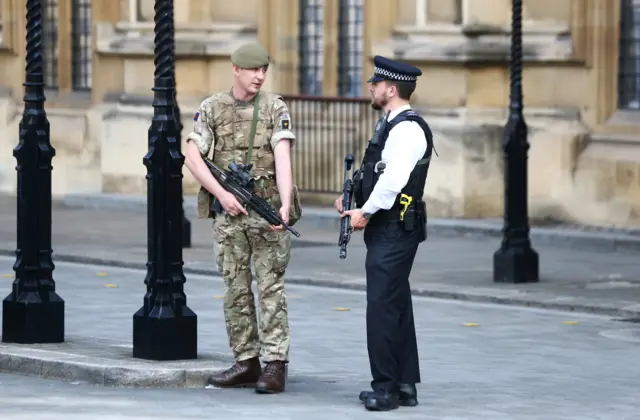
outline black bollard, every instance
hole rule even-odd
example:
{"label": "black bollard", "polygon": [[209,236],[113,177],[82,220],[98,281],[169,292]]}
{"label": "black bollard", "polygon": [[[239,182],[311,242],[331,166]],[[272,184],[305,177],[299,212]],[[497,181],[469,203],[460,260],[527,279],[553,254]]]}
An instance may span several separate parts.
{"label": "black bollard", "polygon": [[19,130],[19,142],[13,153],[17,163],[17,240],[16,261],[13,267],[16,274],[11,293],[3,300],[2,341],[8,343],[64,343],[64,301],[56,292],[53,277],[54,268],[51,245],[52,203],[51,181],[52,161],[55,151],[50,142],[50,127],[44,107],[45,98],[44,91],[42,44],[43,40],[43,13],[41,0],[26,0],[26,64],[24,110]]}
{"label": "black bollard", "polygon": [[[191,248],[191,224],[184,211],[184,194],[182,197],[182,248]],[[181,113],[177,99],[177,87],[174,91],[174,106],[175,117],[178,125],[180,144],[182,144],[182,135],[183,127]],[[175,39],[173,37],[171,57],[171,64],[174,77],[174,81],[176,80],[175,75]],[[171,22],[171,32],[175,35],[174,18],[172,15]]]}
{"label": "black bollard", "polygon": [[143,160],[147,170],[147,197],[148,251],[147,274],[144,281],[147,287],[143,306],[133,315],[133,356],[141,359],[162,360],[196,359],[197,355],[197,315],[186,305],[186,295],[183,289],[186,280],[183,271],[182,248],[182,170],[184,158],[180,150],[179,126],[175,116],[175,76],[172,69],[174,36],[173,29],[173,0],[155,0],[155,47],[154,114],[149,132],[149,150]]}
{"label": "black bollard", "polygon": [[505,196],[503,236],[501,245],[494,255],[494,282],[513,283],[532,283],[539,281],[539,254],[532,248],[529,236],[528,205],[527,156],[529,145],[527,139],[527,127],[523,113],[522,72],[522,0],[512,0],[512,9],[511,57],[510,66],[510,100],[508,121],[504,133],[504,168]]}

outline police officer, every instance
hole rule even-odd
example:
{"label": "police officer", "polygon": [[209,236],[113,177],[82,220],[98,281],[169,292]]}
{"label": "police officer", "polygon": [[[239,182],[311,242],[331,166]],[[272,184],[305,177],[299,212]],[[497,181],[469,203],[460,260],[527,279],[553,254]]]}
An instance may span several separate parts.
{"label": "police officer", "polygon": [[369,142],[361,165],[355,176],[354,197],[357,209],[342,212],[342,196],[335,201],[335,208],[345,216],[350,216],[352,230],[363,230],[366,247],[367,308],[366,317],[367,343],[372,379],[372,391],[362,391],[359,397],[368,410],[387,411],[402,406],[417,406],[416,384],[420,382],[419,361],[413,314],[409,276],[419,244],[426,239],[426,209],[422,198],[433,147],[431,131],[425,121],[410,107],[409,100],[416,86],[417,77],[422,74],[418,68],[377,55],[374,59],[375,70],[373,77],[368,80],[373,109],[385,111],[384,117],[378,122],[374,136]]}
{"label": "police officer", "polygon": [[[195,115],[193,129],[187,138],[185,161],[187,167],[202,186],[198,195],[198,213],[201,218],[212,217],[217,244],[217,264],[224,277],[224,313],[229,345],[236,361],[230,368],[210,376],[209,383],[221,387],[254,387],[257,393],[278,393],[284,391],[290,344],[290,334],[284,276],[290,259],[291,241],[289,234],[282,226],[271,226],[256,214],[244,208],[233,195],[225,190],[212,175],[202,159],[206,155],[217,167],[225,169],[233,162],[240,164],[254,164],[251,172],[255,182],[255,192],[271,204],[286,223],[293,224],[300,215],[298,197],[292,183],[290,150],[297,139],[291,129],[291,120],[287,106],[280,95],[260,90],[264,83],[270,60],[268,52],[256,42],[240,46],[231,56],[233,67],[233,85],[230,90],[217,93],[204,100]],[[256,318],[256,307],[251,287],[252,280],[251,261],[253,255],[258,294],[259,324]],[[212,215],[211,208],[215,198],[218,209]],[[259,357],[262,353],[265,365],[262,369]]]}

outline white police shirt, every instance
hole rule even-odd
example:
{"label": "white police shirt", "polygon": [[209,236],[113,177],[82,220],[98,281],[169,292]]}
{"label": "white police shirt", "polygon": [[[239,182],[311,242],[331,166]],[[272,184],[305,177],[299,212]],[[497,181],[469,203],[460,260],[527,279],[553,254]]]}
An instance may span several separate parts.
{"label": "white police shirt", "polygon": [[[420,125],[414,121],[404,121],[391,128],[382,153],[382,159],[386,164],[384,171],[380,176],[369,198],[361,209],[365,213],[373,214],[379,210],[387,210],[392,207],[398,195],[407,183],[410,175],[419,160],[423,158],[427,148],[427,143],[425,135]],[[390,112],[387,121],[391,120],[401,112],[411,108],[410,105],[405,105]]]}

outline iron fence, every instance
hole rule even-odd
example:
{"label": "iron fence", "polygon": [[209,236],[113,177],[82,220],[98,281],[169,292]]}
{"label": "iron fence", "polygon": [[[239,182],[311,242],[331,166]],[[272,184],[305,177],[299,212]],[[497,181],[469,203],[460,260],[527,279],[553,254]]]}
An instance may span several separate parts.
{"label": "iron fence", "polygon": [[41,0],[43,11],[43,37],[42,41],[43,45],[42,49],[43,61],[43,75],[45,86],[54,89],[58,87],[58,23],[59,19],[58,8],[58,0]]}
{"label": "iron fence", "polygon": [[73,0],[72,19],[72,86],[73,90],[87,90],[91,89],[92,81],[92,46],[91,37],[92,15],[91,0]]}
{"label": "iron fence", "polygon": [[621,0],[620,39],[620,54],[618,82],[618,93],[619,107],[625,109],[640,109],[640,0]]}
{"label": "iron fence", "polygon": [[353,154],[357,167],[362,158],[367,141],[372,137],[376,122],[381,114],[370,107],[370,100],[366,98],[356,98],[317,96],[283,95],[284,99],[288,105],[292,121],[292,128],[298,140],[292,154],[293,176],[300,191],[318,193],[342,193],[344,158],[349,153]]}

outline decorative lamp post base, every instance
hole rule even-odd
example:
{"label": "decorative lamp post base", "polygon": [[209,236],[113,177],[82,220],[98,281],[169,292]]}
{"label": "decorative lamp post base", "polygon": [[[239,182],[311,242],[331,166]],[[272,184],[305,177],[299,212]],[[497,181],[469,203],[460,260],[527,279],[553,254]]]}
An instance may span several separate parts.
{"label": "decorative lamp post base", "polygon": [[183,314],[176,316],[168,306],[164,311],[155,311],[148,315],[144,315],[144,307],[133,315],[133,357],[143,359],[159,361],[197,359],[197,315],[186,306],[183,310]]}
{"label": "decorative lamp post base", "polygon": [[41,301],[38,293],[34,292],[21,296],[15,301],[13,295],[9,295],[3,302],[2,342],[23,344],[38,343],[64,343],[64,323],[65,302],[54,292],[49,292],[48,302]]}
{"label": "decorative lamp post base", "polygon": [[534,283],[539,281],[539,257],[537,252],[530,247],[508,247],[499,249],[494,253],[493,260],[493,281],[499,283]]}

